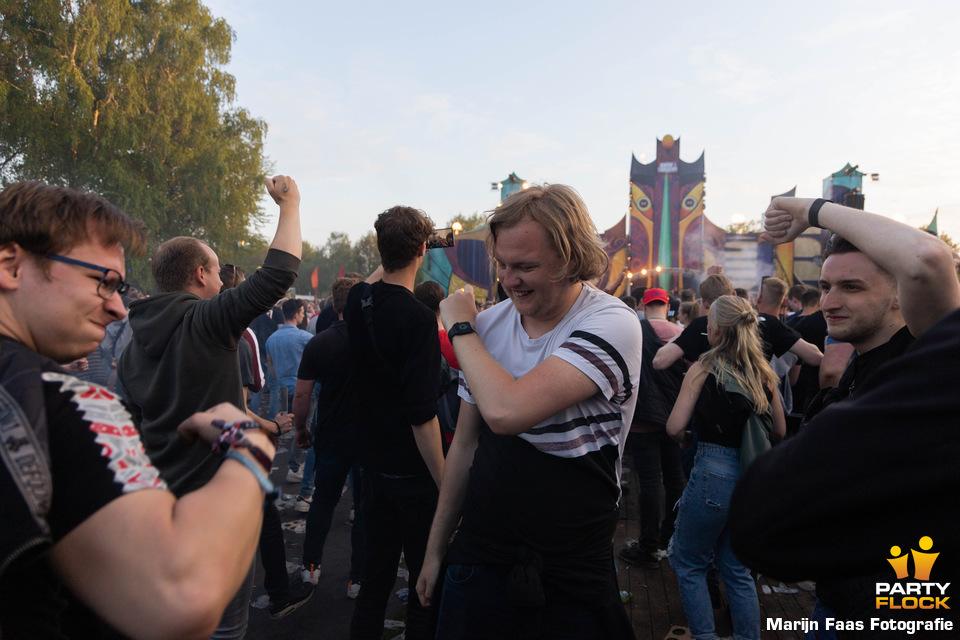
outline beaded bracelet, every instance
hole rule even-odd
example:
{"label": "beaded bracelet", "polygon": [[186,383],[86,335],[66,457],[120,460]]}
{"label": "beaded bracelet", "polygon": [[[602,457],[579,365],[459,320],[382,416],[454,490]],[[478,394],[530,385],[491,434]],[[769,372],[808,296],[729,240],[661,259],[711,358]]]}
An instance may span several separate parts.
{"label": "beaded bracelet", "polygon": [[264,506],[271,504],[280,496],[280,491],[256,465],[247,458],[232,450],[227,452],[224,457],[235,460],[240,463],[253,473],[265,495]]}
{"label": "beaded bracelet", "polygon": [[220,420],[215,420],[212,424],[222,430],[218,439],[211,446],[212,451],[224,456],[231,448],[244,448],[248,450],[268,474],[272,468],[272,459],[261,449],[249,441],[242,431],[242,422],[228,424]]}
{"label": "beaded bracelet", "polygon": [[245,431],[250,430],[259,430],[267,436],[272,445],[277,448],[279,439],[278,435],[280,432],[279,425],[273,420],[274,424],[277,424],[277,434],[267,429],[252,421],[246,421],[237,423],[240,429]]}

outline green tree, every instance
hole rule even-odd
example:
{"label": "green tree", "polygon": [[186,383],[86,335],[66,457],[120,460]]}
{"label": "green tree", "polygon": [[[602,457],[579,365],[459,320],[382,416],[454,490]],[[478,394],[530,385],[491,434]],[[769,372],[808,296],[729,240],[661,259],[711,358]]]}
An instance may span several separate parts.
{"label": "green tree", "polygon": [[[36,179],[100,193],[146,223],[151,233],[151,247],[175,234],[203,238],[219,251],[250,240],[250,224],[261,219],[262,179],[269,169],[262,148],[267,125],[241,108],[231,108],[234,98],[234,78],[220,69],[229,59],[234,34],[225,21],[213,17],[198,0],[1,0],[3,20],[0,24],[0,178],[6,184],[21,179]],[[147,277],[147,259],[131,265],[141,278]]]}
{"label": "green tree", "polygon": [[362,274],[366,277],[375,271],[381,262],[375,231],[368,231],[358,240],[354,246],[356,255],[356,267],[355,271]]}
{"label": "green tree", "polygon": [[486,225],[487,221],[488,213],[475,212],[468,215],[459,214],[448,221],[443,227],[450,228],[454,222],[460,222],[462,226],[461,232],[467,232]]}

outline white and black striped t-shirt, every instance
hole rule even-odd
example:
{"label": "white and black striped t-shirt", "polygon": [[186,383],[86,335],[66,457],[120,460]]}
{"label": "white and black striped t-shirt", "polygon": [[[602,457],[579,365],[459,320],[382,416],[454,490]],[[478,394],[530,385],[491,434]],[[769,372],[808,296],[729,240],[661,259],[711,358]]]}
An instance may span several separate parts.
{"label": "white and black striped t-shirt", "polygon": [[[641,329],[635,314],[618,299],[591,287],[585,285],[576,302],[553,330],[536,339],[529,338],[511,301],[503,302],[479,314],[476,329],[490,355],[515,378],[521,377],[550,356],[556,356],[573,365],[598,385],[600,393],[566,409],[519,435],[542,452],[559,457],[574,458],[598,451],[605,445],[614,445],[622,452],[634,411],[641,364]],[[476,404],[461,373],[460,394],[466,401]]]}

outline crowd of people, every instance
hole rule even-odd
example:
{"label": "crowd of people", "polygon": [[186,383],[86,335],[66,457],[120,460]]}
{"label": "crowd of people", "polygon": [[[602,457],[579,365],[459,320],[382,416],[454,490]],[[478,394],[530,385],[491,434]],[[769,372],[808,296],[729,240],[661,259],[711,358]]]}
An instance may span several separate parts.
{"label": "crowd of people", "polygon": [[[738,640],[758,640],[763,629],[755,573],[816,583],[815,637],[870,637],[910,627],[913,638],[956,616],[951,607],[882,610],[891,625],[876,631],[877,586],[905,577],[913,544],[914,582],[949,589],[960,569],[960,474],[954,381],[960,372],[960,293],[955,256],[940,239],[891,220],[818,199],[775,198],[766,213],[763,239],[773,244],[791,241],[810,226],[831,232],[817,288],[765,277],[754,300],[714,268],[694,292],[649,288],[619,299],[595,286],[611,265],[580,195],[564,185],[535,186],[512,195],[489,215],[487,244],[501,288],[497,303],[479,304],[470,285],[449,293],[435,283],[415,284],[434,226],[423,211],[398,205],[381,213],[374,224],[382,265],[371,275],[349,274],[336,280],[322,308],[284,297],[301,267],[300,194],[294,179],[278,175],[264,182],[280,213],[276,233],[261,266],[249,276],[195,237],[172,238],[159,245],[150,262],[155,289],[147,297],[124,282],[125,256],[145,250],[146,228],[99,196],[34,182],[14,184],[0,192],[0,498],[0,638],[243,638],[246,632],[258,549],[272,618],[286,617],[308,601],[320,579],[326,539],[345,481],[352,485],[352,553],[346,595],[355,600],[350,638],[379,639],[402,555],[410,579],[406,639],[564,638],[604,640],[635,637],[620,597],[615,559],[653,571],[668,557],[692,638],[714,640],[721,582]],[[300,484],[294,509],[307,514],[302,564],[290,578],[271,471],[279,437],[290,432],[305,455],[290,455],[285,479]],[[641,531],[637,542],[615,552],[613,540],[622,503],[621,476],[625,451],[638,472]]]}

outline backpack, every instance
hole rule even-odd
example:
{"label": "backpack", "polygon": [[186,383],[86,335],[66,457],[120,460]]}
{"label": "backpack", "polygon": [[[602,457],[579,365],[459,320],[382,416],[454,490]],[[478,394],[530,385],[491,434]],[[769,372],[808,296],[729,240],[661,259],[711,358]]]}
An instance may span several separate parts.
{"label": "backpack", "polygon": [[661,370],[655,370],[652,364],[656,353],[665,343],[657,334],[649,320],[641,319],[643,337],[641,374],[638,386],[638,397],[633,422],[644,421],[665,425],[679,394],[685,373],[685,366],[680,358],[668,368]]}

